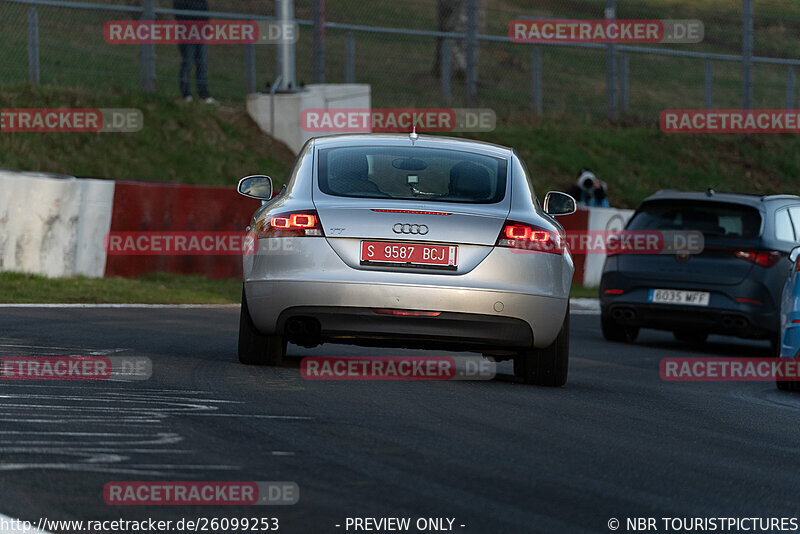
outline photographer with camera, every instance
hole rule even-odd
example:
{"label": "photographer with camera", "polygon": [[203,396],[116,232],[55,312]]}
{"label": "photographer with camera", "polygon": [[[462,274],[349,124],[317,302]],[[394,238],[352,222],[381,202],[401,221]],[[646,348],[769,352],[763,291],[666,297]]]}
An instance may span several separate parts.
{"label": "photographer with camera", "polygon": [[589,207],[609,207],[607,195],[607,184],[599,180],[591,170],[587,168],[583,168],[579,171],[577,181],[569,188],[568,193],[574,197],[579,204]]}

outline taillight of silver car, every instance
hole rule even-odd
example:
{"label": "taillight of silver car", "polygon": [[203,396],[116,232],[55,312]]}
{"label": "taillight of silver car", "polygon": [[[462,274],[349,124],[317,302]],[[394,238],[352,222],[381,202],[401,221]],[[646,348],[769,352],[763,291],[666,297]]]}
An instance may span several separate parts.
{"label": "taillight of silver car", "polygon": [[563,254],[565,241],[564,236],[558,233],[525,223],[511,220],[507,220],[504,225],[496,242],[496,246],[538,252],[550,253],[559,255]]}
{"label": "taillight of silver car", "polygon": [[316,210],[299,210],[295,211],[275,214],[266,217],[258,221],[256,225],[256,233],[258,238],[291,237],[324,237],[324,233]]}

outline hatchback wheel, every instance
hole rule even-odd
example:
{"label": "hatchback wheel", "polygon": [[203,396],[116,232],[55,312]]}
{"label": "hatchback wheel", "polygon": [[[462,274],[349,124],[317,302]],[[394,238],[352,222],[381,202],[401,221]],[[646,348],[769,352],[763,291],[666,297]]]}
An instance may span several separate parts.
{"label": "hatchback wheel", "polygon": [[514,358],[514,372],[516,376],[522,378],[525,383],[529,384],[552,387],[560,387],[566,383],[568,374],[569,344],[569,326],[570,316],[568,305],[566,316],[557,337],[551,345],[543,349],[527,349]]}
{"label": "hatchback wheel", "polygon": [[251,318],[245,294],[243,288],[242,297],[238,346],[238,356],[241,363],[249,365],[263,365],[276,366],[281,364],[286,351],[286,342],[280,335],[263,335],[256,328]]}
{"label": "hatchback wheel", "polygon": [[602,313],[601,318],[601,327],[604,338],[610,341],[631,343],[635,341],[638,336],[639,328],[635,327],[624,326],[617,323],[610,317]]}

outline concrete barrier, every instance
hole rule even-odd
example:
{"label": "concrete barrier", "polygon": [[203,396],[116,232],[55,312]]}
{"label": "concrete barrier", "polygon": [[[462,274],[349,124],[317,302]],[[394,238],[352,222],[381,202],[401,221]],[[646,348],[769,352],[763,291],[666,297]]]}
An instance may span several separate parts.
{"label": "concrete barrier", "polygon": [[[559,223],[563,226],[567,234],[590,231],[609,231],[622,230],[632,215],[634,210],[610,208],[580,207],[575,214],[558,218]],[[575,271],[573,283],[583,285],[587,287],[595,287],[599,286],[606,257],[604,253],[593,252],[589,254],[573,252]]]}
{"label": "concrete barrier", "polygon": [[[131,232],[160,231],[244,232],[255,210],[260,206],[260,201],[238,195],[234,187],[218,187],[132,182],[117,182],[114,197],[114,205],[110,228],[112,232]],[[106,264],[105,276],[135,277],[152,272],[168,272],[203,275],[210,278],[242,278],[242,258],[238,255],[109,255]]]}
{"label": "concrete barrier", "polygon": [[304,131],[301,123],[303,110],[311,109],[347,108],[364,109],[371,109],[371,86],[367,84],[312,84],[295,93],[261,93],[248,95],[246,102],[247,111],[262,131],[283,142],[297,154],[308,139],[328,135],[334,135],[341,132],[317,133]]}
{"label": "concrete barrier", "polygon": [[[623,229],[634,212],[633,210],[610,208],[589,208],[589,213],[587,230],[592,231],[615,231]],[[606,257],[604,253],[585,254],[585,260],[583,280],[583,285],[587,287],[595,287],[599,286]]]}
{"label": "concrete barrier", "polygon": [[[169,232],[174,231],[243,232],[260,201],[239,196],[233,187],[216,187],[85,179],[0,170],[0,271],[16,271],[55,277],[82,275],[89,277],[115,276],[134,277],[153,272],[170,272],[201,275],[213,278],[241,277],[241,257],[236,255],[106,255],[105,238],[109,232]],[[567,232],[621,230],[634,211],[609,208],[581,208],[575,214],[558,219]],[[575,254],[575,283],[591,287],[599,285],[605,258],[603,253]]]}
{"label": "concrete barrier", "polygon": [[[584,208],[579,208],[574,214],[558,217],[557,220],[564,228],[565,232],[569,233],[576,232],[582,232],[588,229],[589,221],[589,210]],[[586,255],[582,254],[573,254],[574,266],[575,271],[573,277],[573,284],[582,284],[585,276],[585,269]]]}
{"label": "concrete barrier", "polygon": [[115,183],[107,180],[79,180],[72,177],[55,177],[41,174],[0,171],[0,257],[0,270],[21,272],[56,277],[80,275],[91,277],[102,277],[105,270],[105,253],[102,240],[109,231]]}

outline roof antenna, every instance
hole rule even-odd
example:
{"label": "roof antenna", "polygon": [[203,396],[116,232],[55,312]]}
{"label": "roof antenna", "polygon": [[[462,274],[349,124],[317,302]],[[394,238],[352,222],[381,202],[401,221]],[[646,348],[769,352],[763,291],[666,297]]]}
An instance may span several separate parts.
{"label": "roof antenna", "polygon": [[414,124],[413,126],[412,133],[408,134],[413,146],[418,137],[420,136],[416,133],[416,125]]}

